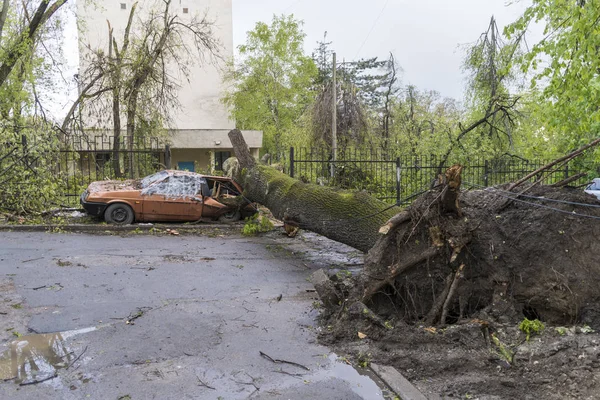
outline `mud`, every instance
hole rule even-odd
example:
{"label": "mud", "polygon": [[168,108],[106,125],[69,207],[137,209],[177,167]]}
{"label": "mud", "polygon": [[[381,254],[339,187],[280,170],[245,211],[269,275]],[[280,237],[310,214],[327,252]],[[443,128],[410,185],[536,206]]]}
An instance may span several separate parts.
{"label": "mud", "polygon": [[[497,325],[493,327],[495,335],[514,358],[510,363],[495,345],[487,340],[480,323],[470,322],[434,330],[428,327],[399,324],[389,331],[358,319],[337,321],[333,318],[324,320],[324,326],[319,338],[321,343],[333,347],[339,354],[346,354],[354,363],[368,355],[369,361],[394,366],[422,392],[429,398],[494,399],[597,399],[600,392],[600,336],[595,332],[583,333],[581,328],[570,328],[547,326],[542,334],[532,337],[528,343],[515,325]],[[361,340],[357,335],[358,331],[364,332],[368,337]]]}
{"label": "mud", "polygon": [[[464,193],[460,197],[462,216],[444,215],[436,204],[437,193],[433,192],[421,197],[409,211],[409,218],[389,233],[366,257],[364,269],[351,277],[329,274],[344,298],[341,304],[324,311],[320,339],[322,343],[332,346],[341,354],[351,354],[356,361],[368,353],[373,362],[394,366],[430,398],[529,399],[596,399],[600,392],[600,336],[594,331],[600,329],[600,263],[597,258],[600,253],[600,202],[579,190],[535,187],[517,201],[509,202],[503,187]],[[434,254],[410,265],[391,280],[388,275],[393,267],[412,259],[417,260],[431,248],[438,248]],[[528,337],[518,326],[526,319],[542,321],[544,329]],[[376,287],[372,296],[365,296],[369,287]],[[358,338],[358,331],[366,335],[364,339]],[[384,280],[383,285],[371,286]]]}

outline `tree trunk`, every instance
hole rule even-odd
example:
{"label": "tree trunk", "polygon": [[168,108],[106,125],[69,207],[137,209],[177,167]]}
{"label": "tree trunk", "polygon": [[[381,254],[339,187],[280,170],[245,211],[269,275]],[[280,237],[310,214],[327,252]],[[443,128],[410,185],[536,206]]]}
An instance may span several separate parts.
{"label": "tree trunk", "polygon": [[133,179],[134,177],[134,161],[133,159],[134,155],[133,151],[135,130],[135,121],[137,110],[137,103],[139,92],[138,88],[136,86],[130,95],[128,103],[127,112],[127,121],[126,125],[127,129],[127,135],[129,155],[128,162],[128,167],[130,178]]}
{"label": "tree trunk", "polygon": [[112,102],[113,102],[113,158],[112,160],[114,173],[116,178],[121,178],[122,174],[120,164],[120,144],[121,132],[120,109],[120,95],[119,91],[117,87],[115,87],[112,94],[113,96]]}
{"label": "tree trunk", "polygon": [[[120,165],[120,144],[121,130],[120,107],[120,87],[119,83],[120,79],[121,57],[120,58],[116,42],[113,37],[113,29],[108,22],[109,34],[109,59],[114,60],[115,68],[111,77],[113,89],[112,90],[112,102],[113,124],[113,154],[112,158],[113,170],[115,178],[121,178],[122,176]],[[126,41],[128,40],[128,36],[130,25],[129,23],[126,33]],[[130,24],[133,13],[133,9],[130,15]],[[117,54],[113,59],[113,52]],[[125,47],[122,51],[126,51]],[[135,4],[133,8],[135,10]]]}
{"label": "tree trunk", "polygon": [[240,166],[236,179],[244,188],[244,194],[249,200],[265,205],[276,218],[294,223],[301,228],[312,231],[365,252],[369,250],[377,241],[379,228],[401,210],[378,200],[364,192],[349,192],[312,184],[305,184],[282,173],[271,167],[257,164],[251,155],[240,131],[236,129],[231,131],[229,135]]}

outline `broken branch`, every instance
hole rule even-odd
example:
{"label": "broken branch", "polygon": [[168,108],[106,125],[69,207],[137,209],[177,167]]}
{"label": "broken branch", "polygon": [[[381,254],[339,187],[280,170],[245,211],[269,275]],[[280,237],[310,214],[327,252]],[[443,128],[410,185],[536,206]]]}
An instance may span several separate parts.
{"label": "broken branch", "polygon": [[74,361],[69,364],[66,368],[66,370],[67,370],[77,362],[83,355],[86,351],[87,351],[88,347],[87,345],[83,351],[82,351],[78,357],[76,357]]}
{"label": "broken branch", "polygon": [[540,173],[562,162],[569,161],[577,157],[587,150],[596,146],[600,143],[600,138],[595,140],[577,150],[550,163],[543,166],[538,169],[527,175],[523,178],[514,183],[509,186],[508,191],[512,191],[513,189],[527,181],[531,178]]}
{"label": "broken branch", "polygon": [[197,376],[197,379],[200,384],[199,386],[202,386],[212,390],[216,390],[217,389],[213,387],[204,382]]}
{"label": "broken branch", "polygon": [[270,361],[274,363],[283,363],[288,364],[299,367],[308,371],[311,369],[301,364],[289,361],[277,359],[274,359],[265,353],[261,351],[259,351],[260,355]]}
{"label": "broken branch", "polygon": [[386,235],[393,229],[397,226],[409,220],[410,218],[410,213],[409,213],[405,211],[396,215],[387,221],[385,225],[384,225],[379,229],[379,233],[385,235]]}
{"label": "broken branch", "polygon": [[560,181],[550,186],[555,187],[562,187],[567,185],[578,180],[579,179],[587,176],[587,173],[583,172],[584,173],[579,173],[573,176]]}

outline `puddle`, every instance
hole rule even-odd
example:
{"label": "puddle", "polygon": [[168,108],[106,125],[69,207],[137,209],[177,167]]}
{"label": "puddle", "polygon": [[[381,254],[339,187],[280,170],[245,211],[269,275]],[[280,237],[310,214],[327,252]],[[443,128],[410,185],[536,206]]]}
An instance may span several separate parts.
{"label": "puddle", "polygon": [[342,361],[337,355],[332,353],[328,357],[331,363],[331,367],[317,371],[318,372],[307,379],[314,381],[322,381],[333,378],[339,379],[345,381],[349,384],[352,391],[364,399],[393,399],[395,396],[379,378],[369,369],[364,368],[356,369],[352,366]]}
{"label": "puddle", "polygon": [[76,359],[77,355],[70,351],[65,341],[74,336],[94,331],[95,327],[48,334],[40,334],[24,336],[7,344],[8,348],[0,357],[0,381],[12,380],[16,383],[23,385],[31,384],[44,381],[55,377],[58,369],[66,368]]}

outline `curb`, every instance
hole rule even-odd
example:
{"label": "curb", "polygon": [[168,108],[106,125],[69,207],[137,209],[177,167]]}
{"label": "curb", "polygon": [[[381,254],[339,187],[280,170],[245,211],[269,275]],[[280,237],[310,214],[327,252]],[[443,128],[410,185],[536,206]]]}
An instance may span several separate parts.
{"label": "curb", "polygon": [[[175,230],[181,233],[203,233],[207,231],[215,232],[215,230],[240,232],[243,225],[237,224],[219,224],[204,223],[197,225],[160,224],[142,225],[137,224],[129,225],[106,225],[84,224],[68,224],[64,225],[58,224],[17,225],[0,225],[0,232],[12,231],[15,232],[54,232],[58,231],[71,232],[94,233],[131,232],[149,232],[156,229],[162,231],[169,229]],[[159,232],[163,234],[168,232]]]}
{"label": "curb", "polygon": [[371,363],[370,366],[371,370],[387,385],[399,396],[401,400],[429,400],[421,392],[393,367],[379,365]]}

